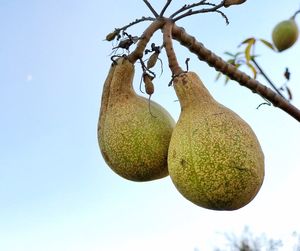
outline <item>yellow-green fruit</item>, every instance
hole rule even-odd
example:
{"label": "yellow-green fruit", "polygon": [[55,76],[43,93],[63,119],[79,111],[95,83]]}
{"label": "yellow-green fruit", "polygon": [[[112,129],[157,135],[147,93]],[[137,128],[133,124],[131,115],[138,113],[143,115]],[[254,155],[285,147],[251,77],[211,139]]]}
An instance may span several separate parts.
{"label": "yellow-green fruit", "polygon": [[192,72],[188,72],[180,75],[174,79],[173,84],[181,106],[181,113],[172,135],[169,148],[168,161],[169,174],[178,191],[186,198],[192,202],[204,208],[216,210],[235,210],[244,206],[252,200],[259,190],[263,182],[264,174],[264,156],[256,136],[248,124],[232,111],[224,106],[215,101],[196,74]]}
{"label": "yellow-green fruit", "polygon": [[277,24],[273,30],[272,35],[273,42],[275,46],[280,52],[289,48],[297,41],[299,33],[297,24],[296,23],[294,19],[290,19],[281,22]]}
{"label": "yellow-green fruit", "polygon": [[98,140],[101,152],[106,162],[112,170],[124,178],[134,181],[147,181],[162,178],[168,175],[167,162],[167,156],[169,143],[175,122],[166,110],[158,104],[152,101],[149,109],[149,102],[147,99],[137,95],[133,89],[132,83],[134,75],[134,65],[126,59],[122,58],[117,61],[117,64],[112,65],[104,85],[103,89],[98,127]]}

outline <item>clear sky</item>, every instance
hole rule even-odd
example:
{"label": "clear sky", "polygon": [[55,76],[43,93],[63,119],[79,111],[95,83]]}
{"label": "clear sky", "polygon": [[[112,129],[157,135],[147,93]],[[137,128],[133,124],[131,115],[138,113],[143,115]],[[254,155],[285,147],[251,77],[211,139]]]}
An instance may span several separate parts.
{"label": "clear sky", "polygon": [[[124,180],[111,171],[102,158],[98,147],[96,131],[102,86],[110,65],[111,43],[102,41],[105,35],[117,27],[123,26],[138,17],[151,15],[141,0],[88,1],[70,0],[51,1],[47,0],[0,0],[0,119],[0,250],[13,251],[162,251],[170,250],[177,251],[210,250],[223,242],[225,231],[239,234],[246,224],[256,234],[266,233],[270,237],[288,239],[293,231],[300,232],[299,203],[300,178],[299,159],[300,123],[278,109],[266,106],[256,109],[263,99],[232,81],[225,87],[222,81],[215,82],[216,71],[188,54],[187,50],[175,44],[179,60],[183,66],[186,57],[191,57],[190,69],[197,72],[216,99],[236,112],[249,123],[258,136],[265,155],[266,175],[262,189],[254,200],[244,208],[233,212],[215,212],[198,207],[183,198],[176,190],[169,178],[147,183],[137,183]],[[237,45],[244,39],[251,36],[260,37],[270,40],[272,29],[276,23],[291,16],[299,6],[299,1],[249,0],[243,6],[230,8],[225,11],[231,21],[228,27],[218,14],[206,14],[189,18],[179,23],[208,47],[220,55],[225,51],[237,51]],[[300,107],[300,73],[299,69],[300,45],[299,41],[293,48],[281,54],[275,53],[262,46],[258,46],[259,61],[277,85],[284,83],[283,72],[287,65],[292,73],[290,85],[294,95],[293,104]],[[166,62],[163,76],[155,81],[156,89],[153,99],[166,107],[175,119],[179,117],[180,108],[172,87],[167,87],[170,77]],[[139,35],[145,27],[146,23],[129,30],[132,34]],[[182,5],[179,0],[174,0],[173,10]],[[151,1],[158,7],[166,1]],[[138,70],[134,86],[139,84]],[[155,36],[155,41],[159,43],[160,33]]]}

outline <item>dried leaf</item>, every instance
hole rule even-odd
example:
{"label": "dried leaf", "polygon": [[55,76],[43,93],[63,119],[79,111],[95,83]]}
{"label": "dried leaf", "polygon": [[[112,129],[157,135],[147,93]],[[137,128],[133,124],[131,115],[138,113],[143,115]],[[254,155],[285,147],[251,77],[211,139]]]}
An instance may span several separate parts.
{"label": "dried leaf", "polygon": [[290,76],[291,74],[288,68],[286,67],[284,74],[284,77],[289,81],[290,80]]}
{"label": "dried leaf", "polygon": [[247,0],[225,0],[224,3],[223,2],[225,8],[229,7],[233,5],[237,5],[242,4]]}
{"label": "dried leaf", "polygon": [[292,100],[293,96],[291,91],[289,87],[286,86],[286,92],[287,90],[289,100]]}

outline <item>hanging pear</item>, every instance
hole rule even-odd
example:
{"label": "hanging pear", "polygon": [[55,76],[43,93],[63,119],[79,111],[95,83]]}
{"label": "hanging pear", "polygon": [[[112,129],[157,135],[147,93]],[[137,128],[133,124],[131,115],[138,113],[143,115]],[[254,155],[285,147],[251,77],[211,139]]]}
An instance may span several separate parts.
{"label": "hanging pear", "polygon": [[192,72],[188,72],[180,75],[174,79],[173,84],[181,106],[181,113],[172,135],[169,148],[168,161],[169,174],[174,184],[178,190],[185,198],[202,207],[215,210],[236,210],[248,204],[257,194],[263,182],[264,174],[264,156],[258,140],[256,136],[248,124],[232,111],[224,106],[215,101],[196,74]]}
{"label": "hanging pear", "polygon": [[285,20],[277,24],[273,30],[272,35],[272,39],[275,46],[278,50],[280,52],[285,50],[291,47],[295,44],[298,39],[299,33],[297,24],[294,19],[295,18],[290,18],[289,20]]}
{"label": "hanging pear", "polygon": [[126,179],[134,181],[147,181],[162,178],[168,175],[167,162],[168,146],[175,123],[173,119],[165,109],[151,100],[150,107],[147,99],[136,94],[132,85],[134,74],[134,65],[125,58],[120,58],[116,63],[112,65],[104,85],[103,89],[98,127],[98,141],[101,152],[106,162],[114,172]]}

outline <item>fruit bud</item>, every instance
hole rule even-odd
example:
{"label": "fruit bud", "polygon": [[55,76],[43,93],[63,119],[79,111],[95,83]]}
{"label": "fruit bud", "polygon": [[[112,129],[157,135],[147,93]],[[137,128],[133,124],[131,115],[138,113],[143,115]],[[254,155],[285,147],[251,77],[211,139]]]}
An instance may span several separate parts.
{"label": "fruit bud", "polygon": [[149,57],[149,58],[147,62],[147,68],[149,69],[155,66],[156,63],[158,59],[159,53],[155,52]]}
{"label": "fruit bud", "polygon": [[226,8],[231,6],[232,5],[238,5],[243,3],[247,1],[245,0],[225,0],[224,3],[224,7],[226,7]]}
{"label": "fruit bud", "polygon": [[148,95],[152,95],[154,92],[154,85],[152,81],[153,79],[153,77],[152,77],[146,73],[143,75],[143,79],[145,86],[145,90]]}
{"label": "fruit bud", "polygon": [[107,41],[111,41],[114,40],[119,33],[119,31],[115,30],[115,31],[108,34],[107,35],[105,40]]}

